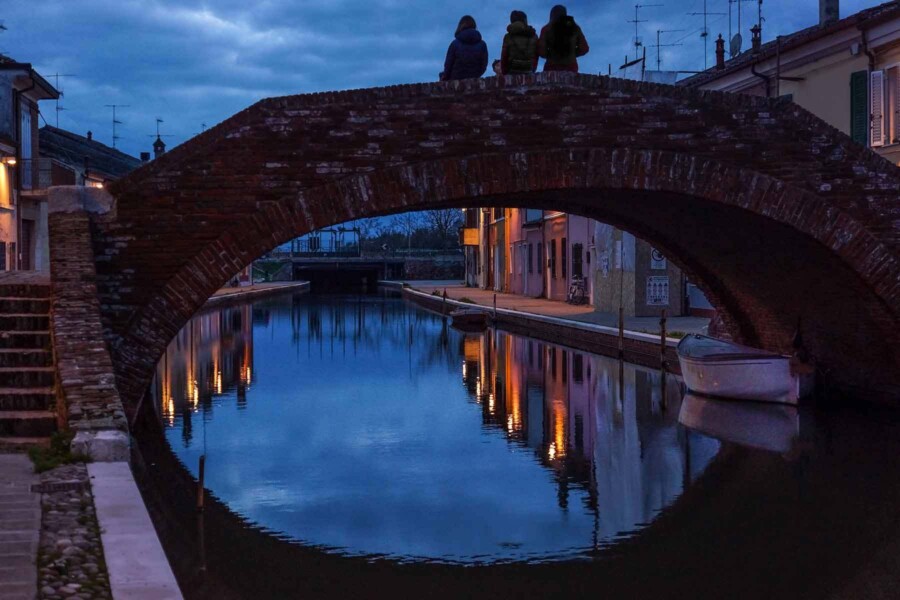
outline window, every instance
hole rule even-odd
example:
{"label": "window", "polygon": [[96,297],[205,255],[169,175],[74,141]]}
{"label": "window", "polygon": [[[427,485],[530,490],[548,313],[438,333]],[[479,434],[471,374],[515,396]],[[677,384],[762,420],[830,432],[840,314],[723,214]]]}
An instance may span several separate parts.
{"label": "window", "polygon": [[561,267],[562,271],[561,275],[564,280],[567,276],[568,267],[567,264],[567,257],[568,253],[567,238],[562,238],[561,247]]}
{"label": "window", "polygon": [[550,272],[551,278],[556,279],[556,240],[550,240],[550,246],[548,252],[548,264]]}
{"label": "window", "polygon": [[573,245],[572,258],[572,275],[579,278],[583,277],[583,245],[579,243]]}
{"label": "window", "polygon": [[533,244],[528,244],[527,249],[527,269],[529,274],[533,273]]}
{"label": "window", "polygon": [[[869,76],[869,84],[867,108],[871,117],[869,121],[869,142],[872,147],[879,147],[900,142],[900,66],[894,66],[884,70],[873,71]],[[861,124],[868,115],[864,115],[861,100],[865,92],[865,83],[857,72],[851,75],[851,135],[855,141],[862,141],[862,136],[859,130]]]}
{"label": "window", "polygon": [[562,379],[563,383],[568,383],[568,352],[564,350],[561,353],[561,360],[562,364],[561,367]]}
{"label": "window", "polygon": [[527,224],[533,224],[538,223],[542,220],[543,216],[543,210],[525,209],[525,218],[524,222]]}

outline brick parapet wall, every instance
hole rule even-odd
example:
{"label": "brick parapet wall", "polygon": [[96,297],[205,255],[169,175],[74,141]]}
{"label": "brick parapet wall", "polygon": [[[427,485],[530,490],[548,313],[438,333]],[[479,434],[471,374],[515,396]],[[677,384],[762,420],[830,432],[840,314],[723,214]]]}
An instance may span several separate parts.
{"label": "brick parapet wall", "polygon": [[96,276],[92,243],[90,217],[85,211],[53,213],[49,216],[51,269],[51,330],[58,377],[58,403],[66,416],[67,426],[74,431],[73,450],[91,456],[95,461],[127,461],[129,449],[127,420],[117,388],[113,364],[105,341],[95,280]]}

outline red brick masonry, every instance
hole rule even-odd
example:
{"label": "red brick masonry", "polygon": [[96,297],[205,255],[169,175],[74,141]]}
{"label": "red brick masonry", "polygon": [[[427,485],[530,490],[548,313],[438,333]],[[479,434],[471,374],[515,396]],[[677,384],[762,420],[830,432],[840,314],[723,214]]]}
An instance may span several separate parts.
{"label": "red brick masonry", "polygon": [[728,332],[739,341],[777,351],[788,351],[800,318],[806,343],[828,382],[856,392],[856,398],[900,400],[900,170],[793,103],[566,73],[554,73],[273,98],[257,103],[112,185],[116,211],[94,217],[92,230],[100,308],[123,400],[130,406],[140,398],[167,343],[205,300],[241,267],[279,243],[318,227],[362,217],[443,206],[518,206],[564,210],[616,225],[649,241],[685,270],[720,312]]}
{"label": "red brick masonry", "polygon": [[51,330],[58,373],[60,404],[66,407],[69,427],[74,431],[73,450],[91,455],[95,460],[128,460],[127,421],[117,389],[112,361],[105,342],[95,281],[94,257],[91,242],[90,218],[86,212],[50,213],[49,222],[51,232]]}

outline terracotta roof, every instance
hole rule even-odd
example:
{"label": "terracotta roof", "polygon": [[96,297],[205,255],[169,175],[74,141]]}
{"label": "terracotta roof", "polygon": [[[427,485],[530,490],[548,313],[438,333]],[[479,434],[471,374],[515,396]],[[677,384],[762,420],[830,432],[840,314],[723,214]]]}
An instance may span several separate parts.
{"label": "terracotta roof", "polygon": [[109,178],[118,179],[142,164],[140,160],[92,139],[61,129],[47,125],[39,129],[39,145],[40,153],[43,157],[55,159],[63,163],[82,168],[87,158],[89,171],[104,175]]}
{"label": "terracotta roof", "polygon": [[[781,37],[780,40],[782,53],[845,29],[874,25],[883,20],[900,16],[900,0],[895,0],[854,14],[826,25],[818,24]],[[759,52],[746,51],[725,63],[725,68],[720,70],[715,67],[679,81],[677,85],[689,87],[697,87],[739,70],[749,67],[759,61],[775,56],[778,48],[777,39],[762,45]]]}

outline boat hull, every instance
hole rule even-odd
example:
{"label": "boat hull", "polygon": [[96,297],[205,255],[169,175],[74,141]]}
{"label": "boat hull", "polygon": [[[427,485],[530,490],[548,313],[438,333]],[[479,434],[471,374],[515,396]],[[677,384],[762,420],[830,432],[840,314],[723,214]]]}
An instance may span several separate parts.
{"label": "boat hull", "polygon": [[689,390],[695,393],[714,397],[782,403],[797,405],[800,398],[800,377],[792,373],[789,358],[729,359],[712,361],[687,357],[679,355],[679,360],[684,381]]}

